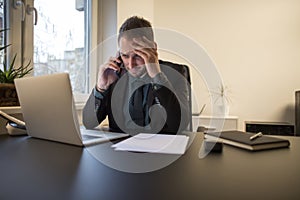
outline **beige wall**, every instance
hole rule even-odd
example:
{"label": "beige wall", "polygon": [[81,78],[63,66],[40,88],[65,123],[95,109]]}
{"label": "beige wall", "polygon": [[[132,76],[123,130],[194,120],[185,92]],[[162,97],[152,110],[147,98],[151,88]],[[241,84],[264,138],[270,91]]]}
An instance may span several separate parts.
{"label": "beige wall", "polygon": [[154,12],[153,13],[154,4],[154,0],[127,0],[118,0],[118,14],[117,12],[118,18],[118,27],[122,24],[124,20],[131,16],[136,15],[142,16],[146,18],[150,21],[153,22]]}
{"label": "beige wall", "polygon": [[[144,1],[128,0],[118,0],[118,25],[127,17],[136,14],[144,16],[151,21],[155,27],[171,29],[185,35],[204,47],[209,55],[216,65],[224,82],[228,87],[231,101],[230,108],[230,115],[239,116],[239,129],[244,129],[244,121],[254,120],[259,121],[283,121],[294,123],[294,91],[300,88],[300,1],[296,0],[199,0],[148,0]],[[192,85],[196,95],[196,100],[199,105],[207,104],[204,114],[211,115],[211,101],[205,85],[200,75],[193,72]],[[173,57],[162,52],[160,57],[169,59]],[[177,60],[184,63],[184,59]],[[139,5],[141,1],[144,5]]]}

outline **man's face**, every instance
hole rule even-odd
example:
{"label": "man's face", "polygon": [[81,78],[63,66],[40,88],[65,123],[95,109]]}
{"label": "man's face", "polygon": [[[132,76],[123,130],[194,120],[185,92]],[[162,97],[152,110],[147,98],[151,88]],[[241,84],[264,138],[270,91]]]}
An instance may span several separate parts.
{"label": "man's face", "polygon": [[133,41],[128,39],[125,37],[121,37],[120,41],[119,42],[120,50],[120,54],[124,64],[124,66],[130,74],[134,77],[140,77],[146,73],[146,70],[145,63],[142,57],[141,57],[134,53],[133,42]]}

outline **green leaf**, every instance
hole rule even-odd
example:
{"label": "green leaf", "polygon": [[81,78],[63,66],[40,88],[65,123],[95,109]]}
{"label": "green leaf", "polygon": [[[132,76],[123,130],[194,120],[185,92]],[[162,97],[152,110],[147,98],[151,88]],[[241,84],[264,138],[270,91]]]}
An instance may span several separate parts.
{"label": "green leaf", "polygon": [[3,72],[1,69],[0,74],[0,82],[5,83],[14,83],[14,79],[23,77],[28,74],[33,70],[33,67],[31,65],[31,61],[29,61],[24,67],[23,65],[17,68],[16,69],[15,65],[17,54],[15,54],[10,64],[9,65],[6,61],[6,58],[3,64]]}
{"label": "green leaf", "polygon": [[[23,77],[33,71],[33,67],[31,65],[31,59],[25,66],[23,65],[19,66],[21,67],[16,67],[15,64],[16,64],[16,60],[17,54],[15,54],[9,64],[8,60],[7,62],[7,58],[8,57],[4,56],[3,66],[3,70],[0,69],[0,82],[3,83],[14,83],[14,79]],[[11,45],[12,44],[8,44],[1,47],[0,46],[0,51],[4,50],[5,49]],[[0,33],[6,31],[10,29],[2,29],[1,31],[0,29]]]}

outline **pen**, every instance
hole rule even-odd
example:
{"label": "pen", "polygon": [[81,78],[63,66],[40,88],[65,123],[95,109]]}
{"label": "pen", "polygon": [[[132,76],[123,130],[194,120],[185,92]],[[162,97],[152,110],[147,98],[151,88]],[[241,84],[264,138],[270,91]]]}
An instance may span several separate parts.
{"label": "pen", "polygon": [[253,140],[259,137],[263,136],[264,135],[260,132],[258,132],[258,133],[250,137],[250,140]]}

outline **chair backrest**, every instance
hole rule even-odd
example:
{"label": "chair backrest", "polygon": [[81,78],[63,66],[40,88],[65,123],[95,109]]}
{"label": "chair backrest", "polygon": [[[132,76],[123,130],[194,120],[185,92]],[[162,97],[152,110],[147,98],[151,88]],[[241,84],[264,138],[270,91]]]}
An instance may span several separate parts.
{"label": "chair backrest", "polygon": [[188,95],[189,112],[189,125],[188,129],[189,131],[193,131],[192,116],[192,101],[191,86],[191,80],[189,67],[187,65],[183,65],[183,66],[185,70],[185,74],[184,74],[189,84],[188,87],[188,93],[189,97]]}
{"label": "chair backrest", "polygon": [[166,61],[164,61],[160,60],[159,62],[160,64],[169,66],[175,69],[180,73],[186,78],[188,83],[190,83],[187,85],[188,91],[188,97],[189,115],[189,124],[187,128],[188,131],[193,131],[192,116],[192,103],[191,86],[191,79],[189,67],[187,65],[174,63]]}

